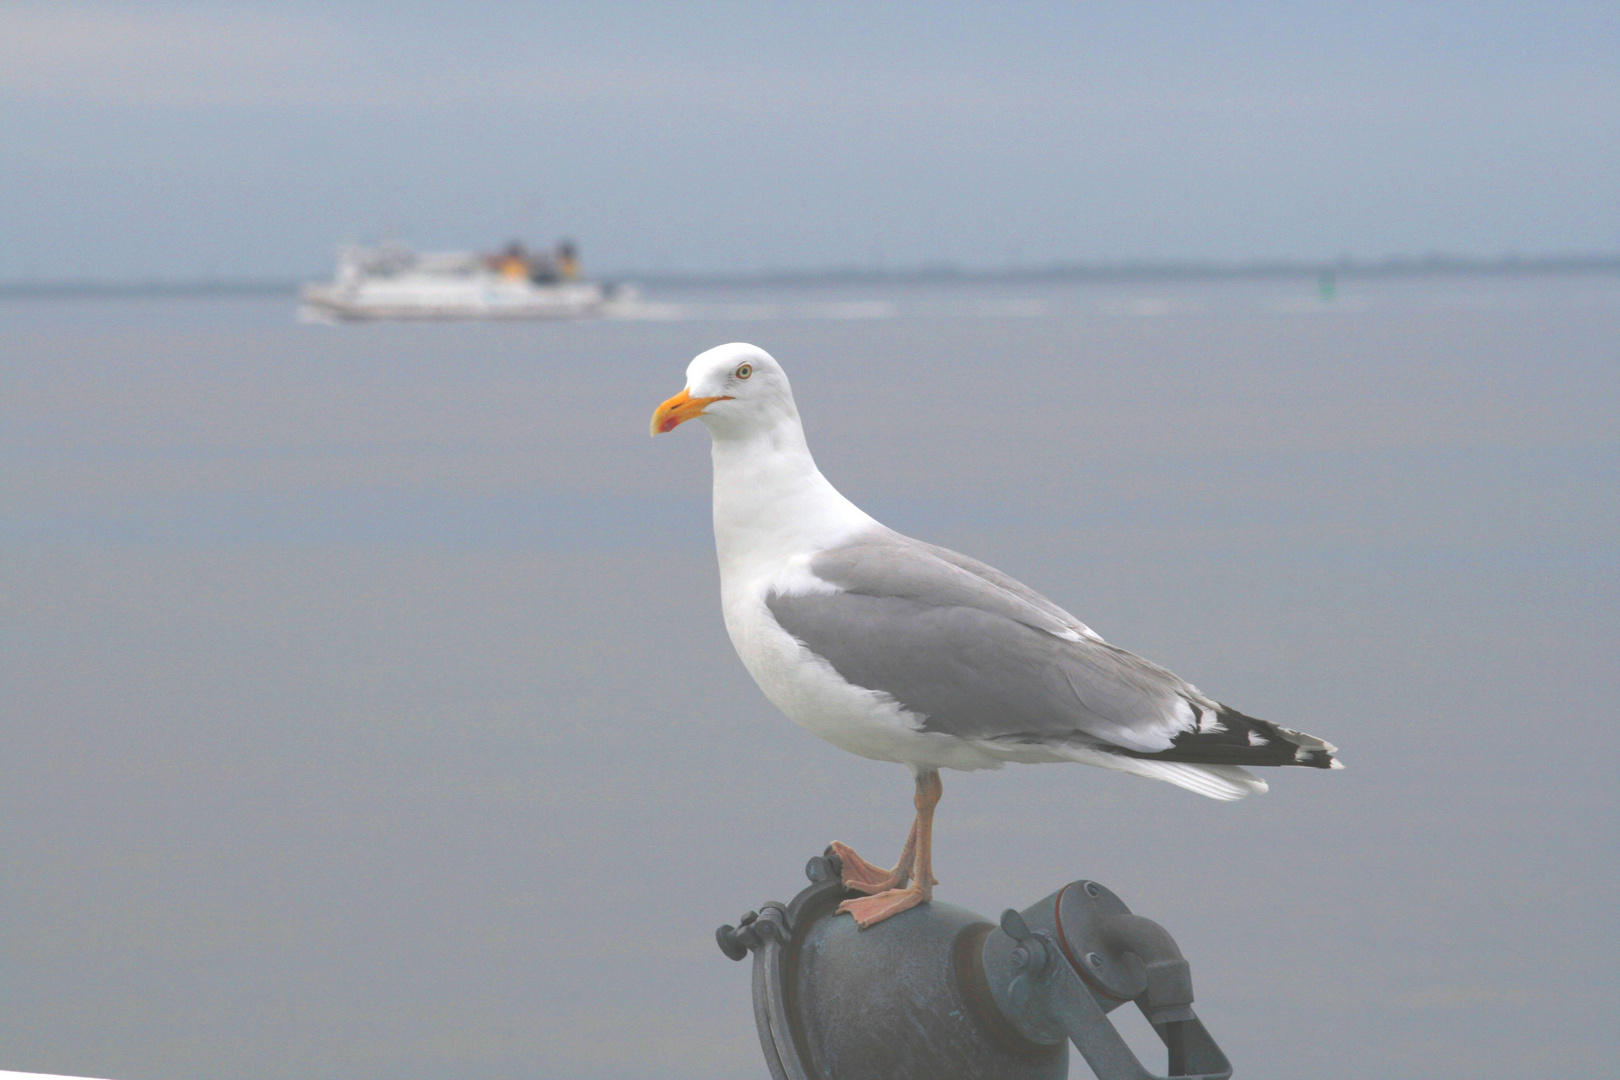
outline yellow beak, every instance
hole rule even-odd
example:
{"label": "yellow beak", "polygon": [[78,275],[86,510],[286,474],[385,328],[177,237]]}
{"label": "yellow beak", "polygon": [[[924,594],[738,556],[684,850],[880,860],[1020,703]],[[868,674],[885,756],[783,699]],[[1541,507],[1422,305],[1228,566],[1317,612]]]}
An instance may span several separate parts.
{"label": "yellow beak", "polygon": [[684,388],[680,393],[668,399],[659,406],[653,415],[650,426],[652,435],[667,433],[684,422],[700,415],[709,404],[722,400],[730,400],[729,396],[704,397],[692,398]]}

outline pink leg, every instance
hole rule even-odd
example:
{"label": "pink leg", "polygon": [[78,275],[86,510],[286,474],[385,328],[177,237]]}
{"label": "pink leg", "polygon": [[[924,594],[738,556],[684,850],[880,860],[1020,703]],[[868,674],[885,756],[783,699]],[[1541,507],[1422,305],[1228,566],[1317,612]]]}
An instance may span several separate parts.
{"label": "pink leg", "polygon": [[[936,883],[931,870],[931,835],[933,814],[942,793],[942,786],[937,770],[918,773],[915,794],[916,818],[901,863],[888,876],[895,884],[871,895],[844,901],[837,912],[852,914],[860,928],[864,929],[931,899],[932,887]],[[869,878],[863,871],[859,871],[861,884],[881,885],[876,873]],[[871,891],[850,882],[846,863],[846,884],[861,891]],[[871,867],[864,860],[860,860],[860,867]]]}
{"label": "pink leg", "polygon": [[842,842],[834,841],[830,846],[842,863],[842,881],[847,888],[869,894],[886,891],[906,884],[911,872],[916,842],[917,828],[915,820],[895,867],[889,870],[871,864]]}

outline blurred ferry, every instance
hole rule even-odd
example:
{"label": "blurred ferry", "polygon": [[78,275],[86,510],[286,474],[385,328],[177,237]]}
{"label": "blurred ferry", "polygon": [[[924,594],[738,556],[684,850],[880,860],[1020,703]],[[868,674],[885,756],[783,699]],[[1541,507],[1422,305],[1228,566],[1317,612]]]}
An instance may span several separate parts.
{"label": "blurred ferry", "polygon": [[488,319],[578,318],[602,314],[610,293],[599,283],[581,278],[576,248],[566,240],[550,252],[531,252],[516,240],[497,254],[462,252],[417,253],[394,243],[375,248],[349,247],[340,251],[334,281],[304,286],[302,317],[315,320]]}

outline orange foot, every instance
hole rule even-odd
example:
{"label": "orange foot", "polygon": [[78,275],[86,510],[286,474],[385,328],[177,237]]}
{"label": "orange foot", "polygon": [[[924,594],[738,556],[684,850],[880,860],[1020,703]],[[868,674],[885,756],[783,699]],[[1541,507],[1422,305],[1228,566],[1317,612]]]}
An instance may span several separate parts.
{"label": "orange foot", "polygon": [[905,888],[892,889],[872,895],[843,901],[836,912],[852,914],[859,928],[863,930],[929,900],[926,890],[914,884]]}
{"label": "orange foot", "polygon": [[893,890],[904,883],[906,877],[897,870],[887,870],[869,863],[842,842],[834,841],[830,846],[842,864],[842,881],[845,887],[855,891],[870,894]]}

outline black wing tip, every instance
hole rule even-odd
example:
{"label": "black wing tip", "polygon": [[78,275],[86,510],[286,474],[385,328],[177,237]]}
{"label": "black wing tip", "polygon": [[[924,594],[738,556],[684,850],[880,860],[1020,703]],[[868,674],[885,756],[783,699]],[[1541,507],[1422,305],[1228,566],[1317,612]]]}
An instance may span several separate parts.
{"label": "black wing tip", "polygon": [[1277,767],[1291,766],[1330,769],[1344,768],[1335,756],[1337,748],[1320,738],[1249,716],[1227,706],[1217,704],[1213,710],[1189,699],[1196,721],[1193,727],[1175,736],[1169,749],[1154,753],[1139,753],[1132,755],[1146,758],[1193,763]]}
{"label": "black wing tip", "polygon": [[1308,767],[1327,769],[1343,769],[1343,765],[1331,751],[1301,747],[1295,753],[1295,760],[1286,764]]}

